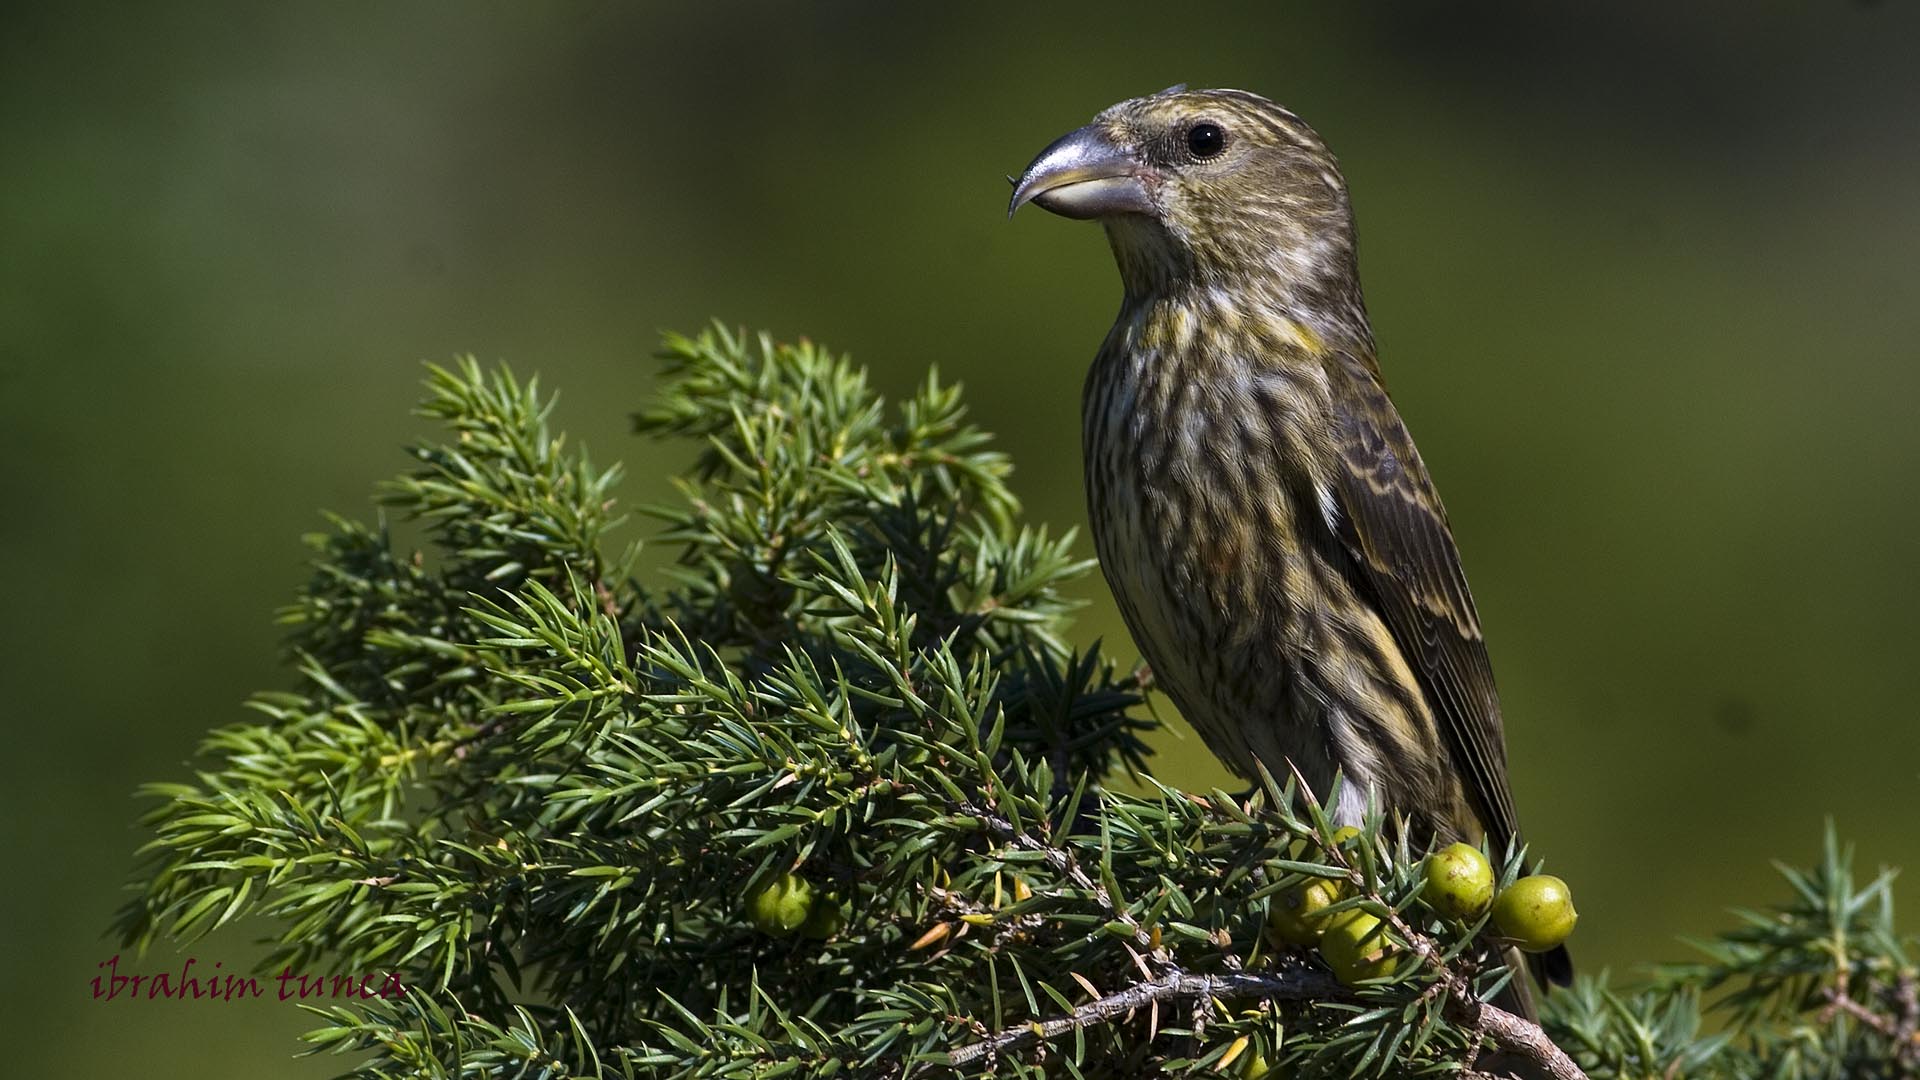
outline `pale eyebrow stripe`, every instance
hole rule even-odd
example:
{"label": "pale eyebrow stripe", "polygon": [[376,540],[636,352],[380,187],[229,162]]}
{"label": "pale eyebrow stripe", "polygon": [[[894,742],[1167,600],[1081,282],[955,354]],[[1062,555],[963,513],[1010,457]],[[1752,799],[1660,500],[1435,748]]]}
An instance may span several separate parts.
{"label": "pale eyebrow stripe", "polygon": [[1255,120],[1269,131],[1303,148],[1319,151],[1324,149],[1324,144],[1298,116],[1285,108],[1245,91],[1235,90],[1212,91],[1212,96],[1240,107],[1233,110]]}

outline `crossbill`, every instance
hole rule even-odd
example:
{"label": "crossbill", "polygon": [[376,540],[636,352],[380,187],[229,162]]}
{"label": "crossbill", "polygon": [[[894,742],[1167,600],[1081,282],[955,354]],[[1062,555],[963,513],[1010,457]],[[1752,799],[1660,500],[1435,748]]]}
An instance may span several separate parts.
{"label": "crossbill", "polygon": [[[1059,215],[1102,222],[1124,285],[1122,309],[1091,364],[1083,395],[1083,450],[1091,529],[1104,574],[1157,683],[1227,766],[1243,777],[1298,774],[1324,798],[1342,776],[1332,812],[1338,822],[1357,825],[1370,798],[1408,822],[1420,841],[1490,841],[1496,853],[1520,838],[1508,784],[1501,712],[1480,624],[1442,503],[1382,380],[1357,270],[1355,229],[1346,182],[1322,139],[1295,114],[1251,92],[1176,88],[1117,104],[1045,148],[1016,182],[1009,213],[1028,201]],[[1571,962],[1562,949],[1534,958],[1535,974],[1557,984],[1571,980]]]}

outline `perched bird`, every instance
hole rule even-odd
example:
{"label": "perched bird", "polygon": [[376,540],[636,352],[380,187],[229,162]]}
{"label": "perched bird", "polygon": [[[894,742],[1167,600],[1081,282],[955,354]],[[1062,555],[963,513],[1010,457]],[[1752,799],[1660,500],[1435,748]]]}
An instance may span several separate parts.
{"label": "perched bird", "polygon": [[[1062,216],[1103,222],[1125,287],[1121,312],[1092,363],[1083,395],[1083,447],[1092,532],[1105,576],[1157,682],[1231,770],[1251,779],[1260,765],[1283,780],[1295,769],[1324,799],[1337,770],[1344,778],[1332,812],[1341,823],[1357,824],[1370,798],[1408,820],[1420,839],[1490,841],[1497,854],[1519,838],[1507,777],[1502,720],[1482,632],[1442,504],[1382,381],[1357,272],[1354,224],[1344,178],[1320,137],[1293,113],[1252,92],[1176,88],[1116,104],[1044,149],[1015,184],[1009,214],[1028,201]],[[1536,974],[1558,984],[1571,980],[1565,948],[1534,958]]]}

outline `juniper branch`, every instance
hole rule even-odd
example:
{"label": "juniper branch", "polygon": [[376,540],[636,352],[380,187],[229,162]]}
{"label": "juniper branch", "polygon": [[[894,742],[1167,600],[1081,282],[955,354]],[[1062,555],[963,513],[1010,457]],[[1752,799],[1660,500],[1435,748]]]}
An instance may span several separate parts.
{"label": "juniper branch", "polygon": [[1148,930],[1140,925],[1127,911],[1116,904],[1106,888],[1089,877],[1070,852],[1041,840],[1018,828],[1005,818],[977,807],[967,807],[965,811],[977,815],[994,837],[1022,849],[1040,854],[1049,865],[1064,876],[1113,918],[1127,926],[1135,943],[1157,959],[1166,960],[1166,952],[1155,944]]}
{"label": "juniper branch", "polygon": [[1325,972],[1302,966],[1284,971],[1196,975],[1175,968],[1156,978],[1141,981],[1077,1007],[1069,1013],[996,1033],[983,1040],[951,1051],[947,1063],[957,1069],[984,1058],[989,1059],[1121,1017],[1157,1002],[1253,997],[1273,1001],[1307,1001],[1350,1000],[1347,990]]}
{"label": "juniper branch", "polygon": [[[1594,978],[1549,998],[1544,1029],[1483,1003],[1504,974],[1480,960],[1480,927],[1445,922],[1419,904],[1419,859],[1377,814],[1342,848],[1320,804],[1266,781],[1255,798],[1114,790],[1114,777],[1141,774],[1151,720],[1132,711],[1151,683],[1066,642],[1067,584],[1091,566],[1063,539],[1018,524],[1005,461],[967,421],[957,388],[930,378],[891,411],[843,356],[718,330],[669,341],[669,383],[638,427],[693,439],[701,454],[677,505],[645,509],[678,557],[666,586],[642,585],[604,552],[619,469],[600,469],[548,427],[552,398],[471,363],[432,374],[427,410],[452,436],[414,448],[414,470],[383,490],[382,502],[422,526],[423,551],[399,550],[386,530],[335,517],[314,544],[314,574],[289,609],[291,689],[257,696],[252,720],[213,732],[195,782],[157,785],[141,884],[119,923],[128,943],[187,938],[250,916],[273,935],[277,965],[401,973],[408,999],[329,1009],[313,1044],[363,1054],[352,1074],[495,1080],[530,1068],[579,1076],[894,1076],[987,1063],[997,1076],[1182,1075],[1246,1061],[1334,1077],[1474,1075],[1483,1047],[1548,1064],[1550,1076],[1647,1077],[1910,1080],[1920,1066],[1913,943],[1894,932],[1889,873],[1858,886],[1831,831],[1823,863],[1786,873],[1793,897],[1707,944],[1707,960],[1621,993]],[[1275,950],[1262,933],[1273,897],[1314,877],[1348,885],[1337,907],[1366,909],[1415,962],[1351,989],[1336,983],[1305,950]],[[790,876],[832,905],[834,918],[786,937],[756,923],[747,897]],[[1189,1001],[1192,1024],[1160,1028],[1161,1005]],[[1518,851],[1502,861],[1503,882],[1523,870]]]}
{"label": "juniper branch", "polygon": [[[1080,1006],[1066,1014],[993,1034],[990,1038],[954,1050],[947,1060],[955,1069],[1115,1019],[1159,1001],[1253,998],[1265,1001],[1353,1001],[1358,999],[1327,973],[1303,966],[1273,972],[1194,975],[1174,968],[1156,979],[1144,980]],[[1551,1080],[1586,1080],[1586,1075],[1545,1033],[1539,1025],[1450,987],[1450,1013],[1459,1024],[1486,1036],[1493,1044],[1520,1055],[1539,1066]]]}

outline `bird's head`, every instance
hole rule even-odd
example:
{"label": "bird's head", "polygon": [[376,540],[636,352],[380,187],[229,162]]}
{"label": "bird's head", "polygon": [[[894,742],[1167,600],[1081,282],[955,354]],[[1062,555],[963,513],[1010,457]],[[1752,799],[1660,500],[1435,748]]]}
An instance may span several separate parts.
{"label": "bird's head", "polygon": [[1292,292],[1346,289],[1354,274],[1354,239],[1346,188],[1335,161],[1315,132],[1289,111],[1258,95],[1236,90],[1175,88],[1116,104],[1044,149],[1015,183],[1009,214],[1028,202],[1069,218],[1097,219],[1105,223],[1129,293],[1156,293],[1184,280],[1210,285],[1265,285]]}

